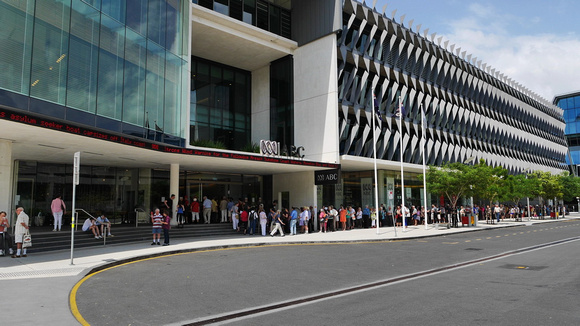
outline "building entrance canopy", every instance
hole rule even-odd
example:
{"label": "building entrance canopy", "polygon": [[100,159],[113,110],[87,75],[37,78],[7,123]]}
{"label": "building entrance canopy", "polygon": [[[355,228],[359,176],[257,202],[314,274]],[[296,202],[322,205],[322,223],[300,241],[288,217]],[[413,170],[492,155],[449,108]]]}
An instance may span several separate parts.
{"label": "building entrance canopy", "polygon": [[170,164],[179,164],[181,170],[264,175],[310,171],[328,168],[338,168],[339,164],[324,163],[281,157],[269,157],[254,153],[226,151],[203,148],[181,148],[107,132],[102,132],[73,125],[63,122],[16,113],[6,110],[0,110],[0,139],[12,141],[12,159],[19,160],[72,164],[74,152],[81,151],[81,164],[104,166],[133,167],[161,169],[167,169]]}

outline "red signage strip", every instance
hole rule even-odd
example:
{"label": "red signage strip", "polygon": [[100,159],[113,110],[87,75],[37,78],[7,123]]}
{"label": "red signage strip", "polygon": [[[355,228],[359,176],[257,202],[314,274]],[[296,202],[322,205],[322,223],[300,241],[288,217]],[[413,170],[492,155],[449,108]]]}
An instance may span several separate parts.
{"label": "red signage strip", "polygon": [[39,118],[31,115],[13,112],[0,107],[0,119],[49,129],[101,140],[162,152],[197,156],[214,157],[261,162],[275,163],[326,168],[339,168],[340,164],[313,162],[280,157],[263,156],[251,154],[245,154],[193,149],[178,147],[155,143],[148,140],[140,139],[103,132],[43,118]]}

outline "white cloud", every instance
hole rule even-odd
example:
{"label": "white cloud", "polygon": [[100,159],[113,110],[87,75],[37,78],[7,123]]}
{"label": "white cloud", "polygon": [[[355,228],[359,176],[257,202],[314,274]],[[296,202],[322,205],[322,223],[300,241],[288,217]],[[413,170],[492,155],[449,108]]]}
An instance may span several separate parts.
{"label": "white cloud", "polygon": [[576,34],[562,35],[547,34],[533,35],[512,35],[507,25],[511,23],[519,26],[534,23],[533,19],[525,21],[508,13],[498,13],[491,7],[485,7],[481,5],[471,5],[470,10],[470,16],[449,23],[451,33],[443,37],[459,47],[491,66],[513,80],[543,97],[550,102],[555,95],[580,90],[580,61],[577,56],[580,52],[580,39]]}

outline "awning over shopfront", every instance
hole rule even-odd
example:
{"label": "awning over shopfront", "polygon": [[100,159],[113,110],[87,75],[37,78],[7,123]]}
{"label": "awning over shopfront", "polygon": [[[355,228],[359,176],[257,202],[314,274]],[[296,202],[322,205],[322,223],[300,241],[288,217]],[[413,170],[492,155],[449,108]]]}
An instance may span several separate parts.
{"label": "awning over shopfront", "polygon": [[263,175],[311,171],[341,167],[337,164],[316,162],[283,156],[273,157],[264,156],[257,153],[251,153],[203,148],[181,148],[104,131],[93,130],[63,122],[15,113],[8,110],[0,110],[0,139],[12,141],[12,159],[57,163],[72,164],[74,152],[81,151],[81,164],[104,166],[132,167],[166,169],[172,164],[179,164],[181,170],[187,170],[205,172],[250,174]]}

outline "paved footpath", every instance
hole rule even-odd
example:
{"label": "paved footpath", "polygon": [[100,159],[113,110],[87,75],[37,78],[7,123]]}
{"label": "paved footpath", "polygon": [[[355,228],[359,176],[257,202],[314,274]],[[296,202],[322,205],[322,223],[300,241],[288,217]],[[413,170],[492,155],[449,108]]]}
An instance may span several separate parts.
{"label": "paved footpath", "polygon": [[231,238],[221,238],[199,240],[191,239],[179,239],[170,246],[150,246],[150,241],[128,244],[110,245],[75,250],[72,265],[70,250],[34,254],[34,250],[25,258],[13,259],[9,257],[0,257],[0,283],[7,307],[1,318],[3,324],[40,325],[74,325],[78,323],[71,312],[69,301],[69,294],[74,285],[93,269],[128,260],[171,252],[270,244],[301,243],[379,241],[398,240],[447,235],[463,232],[485,231],[486,230],[576,219],[580,219],[580,213],[573,212],[565,218],[556,220],[551,219],[516,222],[507,220],[498,224],[487,224],[483,221],[478,221],[478,226],[453,228],[449,229],[432,225],[410,226],[405,230],[391,227],[375,229],[368,229],[320,233],[300,234],[295,236],[275,237],[255,235],[245,236],[233,233]]}

